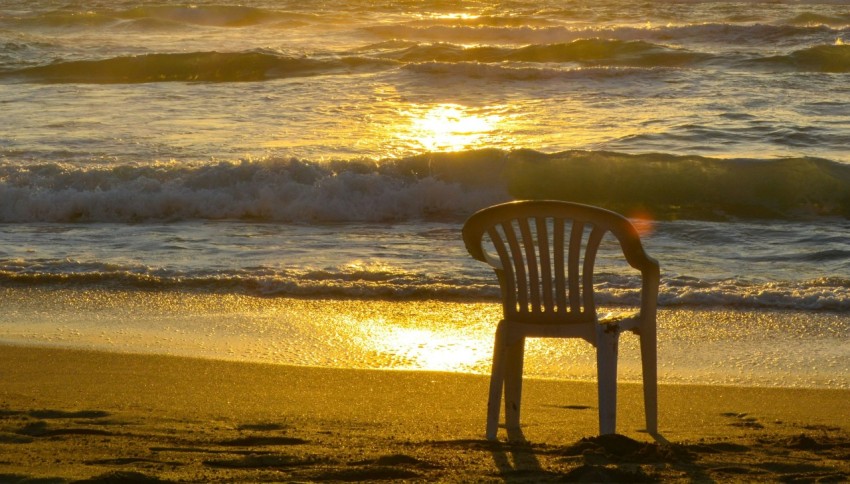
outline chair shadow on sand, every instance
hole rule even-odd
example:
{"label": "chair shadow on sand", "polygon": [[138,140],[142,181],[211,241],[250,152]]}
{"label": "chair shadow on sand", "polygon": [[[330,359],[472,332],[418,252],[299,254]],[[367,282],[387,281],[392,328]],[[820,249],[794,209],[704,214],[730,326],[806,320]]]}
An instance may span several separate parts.
{"label": "chair shadow on sand", "polygon": [[670,478],[693,482],[764,481],[789,482],[848,482],[850,475],[846,465],[850,439],[840,428],[814,426],[805,428],[813,434],[760,434],[747,437],[708,439],[685,443],[670,442],[661,435],[655,434],[652,442],[637,441],[617,433],[583,438],[570,445],[533,444],[525,440],[521,431],[508,431],[508,441],[481,440],[487,443],[500,478],[506,482],[658,482]]}
{"label": "chair shadow on sand", "polygon": [[[697,462],[697,456],[685,446],[670,443],[661,435],[653,434],[654,442],[640,442],[619,434],[609,434],[583,438],[569,446],[551,446],[534,444],[526,440],[521,429],[508,430],[508,440],[503,442],[490,441],[492,458],[501,478],[506,482],[556,481],[561,482],[658,482],[658,477],[648,473],[641,467],[664,465],[674,469],[696,482],[715,482]],[[562,467],[569,467],[568,471],[547,470],[540,461],[540,457],[559,462]]]}

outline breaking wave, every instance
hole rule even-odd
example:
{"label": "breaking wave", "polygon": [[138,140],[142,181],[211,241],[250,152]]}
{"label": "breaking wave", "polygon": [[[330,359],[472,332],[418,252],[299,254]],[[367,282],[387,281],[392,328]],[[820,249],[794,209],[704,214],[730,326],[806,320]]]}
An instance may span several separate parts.
{"label": "breaking wave", "polygon": [[55,163],[27,165],[0,164],[0,222],[118,222],[238,219],[295,222],[381,221],[436,219],[461,219],[482,206],[512,199],[561,199],[603,206],[625,213],[646,212],[656,218],[718,220],[741,218],[787,219],[822,217],[850,217],[850,165],[814,158],[758,159],[723,159],[665,154],[630,154],[602,151],[571,151],[549,154],[528,150],[506,151],[492,149],[453,153],[436,153],[379,161],[360,160],[321,162],[285,159],[197,164],[165,163],[86,168]]}

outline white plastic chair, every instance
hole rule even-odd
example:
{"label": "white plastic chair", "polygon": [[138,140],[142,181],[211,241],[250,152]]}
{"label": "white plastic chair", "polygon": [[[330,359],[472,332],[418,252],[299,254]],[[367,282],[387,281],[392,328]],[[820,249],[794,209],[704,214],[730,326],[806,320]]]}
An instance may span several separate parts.
{"label": "white plastic chair", "polygon": [[[525,339],[530,337],[582,338],[597,348],[598,401],[600,434],[614,434],[616,426],[617,349],[619,333],[629,330],[640,336],[646,429],[651,434],[657,434],[657,382],[656,307],[660,276],[659,264],[645,253],[638,232],[625,217],[601,208],[560,201],[519,201],[485,208],[471,216],[463,226],[463,239],[467,249],[474,258],[487,263],[495,269],[501,288],[503,304],[503,318],[496,331],[488,405],[486,437],[491,440],[496,438],[503,388],[505,399],[505,420],[507,429],[519,429],[519,424]],[[642,281],[639,312],[613,318],[599,318],[594,299],[593,273],[597,252],[606,233],[614,234],[627,264],[641,272]]]}

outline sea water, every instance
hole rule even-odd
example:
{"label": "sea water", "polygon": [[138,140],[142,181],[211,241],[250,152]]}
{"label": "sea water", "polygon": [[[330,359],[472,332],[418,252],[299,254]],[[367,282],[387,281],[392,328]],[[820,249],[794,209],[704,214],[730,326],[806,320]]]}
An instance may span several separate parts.
{"label": "sea water", "polygon": [[[498,291],[493,274],[467,255],[459,236],[464,218],[484,206],[513,199],[554,198],[601,205],[621,212],[643,225],[646,250],[662,264],[660,338],[663,381],[850,388],[850,237],[850,45],[850,14],[840,1],[754,2],[490,1],[192,2],[0,2],[0,286],[4,292],[0,339],[20,344],[51,344],[329,366],[486,372],[494,320],[498,319]],[[529,350],[530,374],[556,378],[593,378],[591,353],[579,346],[538,343]],[[635,302],[637,282],[632,274],[615,270],[600,275],[597,291],[603,305],[614,307]]]}

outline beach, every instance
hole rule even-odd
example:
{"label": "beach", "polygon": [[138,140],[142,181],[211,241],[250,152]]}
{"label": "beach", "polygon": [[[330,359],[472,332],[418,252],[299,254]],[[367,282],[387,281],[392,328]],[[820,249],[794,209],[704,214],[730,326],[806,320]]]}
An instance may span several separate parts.
{"label": "beach", "polygon": [[[822,482],[850,480],[850,136],[850,16],[841,1],[825,0],[635,2],[624,0],[534,0],[494,1],[347,0],[335,3],[282,0],[108,1],[0,0],[0,482],[520,481]],[[492,269],[470,257],[460,234],[465,220],[484,206],[524,199],[555,199],[601,206],[633,220],[647,253],[661,264],[657,319],[661,434],[643,433],[637,338],[620,339],[618,435],[598,437],[594,348],[583,341],[529,341],[522,433],[500,431],[498,442],[484,441],[486,395],[501,291]],[[594,266],[594,295],[600,313],[630,310],[640,302],[640,276],[627,265],[609,237]]]}
{"label": "beach", "polygon": [[0,374],[3,380],[0,416],[0,482],[171,482],[382,481],[518,482],[560,481],[769,482],[838,482],[850,479],[850,390],[761,388],[663,384],[660,389],[660,436],[643,433],[639,384],[619,384],[618,436],[598,437],[594,383],[528,379],[525,386],[521,435],[501,429],[498,443],[484,440],[487,376],[440,372],[355,370],[244,363],[191,358],[3,345],[0,354]]}

